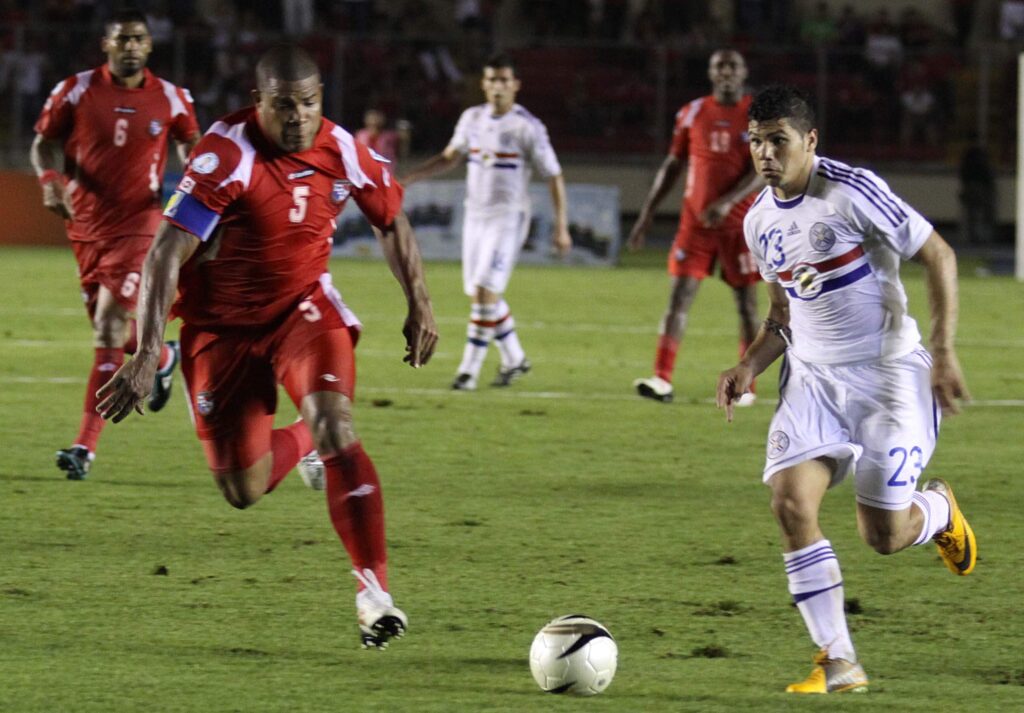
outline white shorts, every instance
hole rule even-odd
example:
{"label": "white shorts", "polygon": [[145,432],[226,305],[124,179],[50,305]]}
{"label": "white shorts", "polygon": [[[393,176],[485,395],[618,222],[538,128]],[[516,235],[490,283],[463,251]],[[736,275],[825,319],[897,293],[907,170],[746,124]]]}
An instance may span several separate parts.
{"label": "white shorts", "polygon": [[529,213],[524,210],[519,210],[483,215],[466,210],[463,228],[462,255],[464,290],[468,296],[475,296],[478,285],[498,294],[505,293],[512,272],[528,233],[529,223]]}
{"label": "white shorts", "polygon": [[823,366],[804,362],[787,353],[780,375],[780,402],[770,426],[763,480],[767,482],[774,473],[814,458],[828,456],[839,462],[830,487],[842,481],[855,466],[855,488],[857,501],[868,506],[890,510],[901,510],[909,507],[913,493],[934,450],[940,423],[940,413],[931,388],[931,357],[925,349],[919,347],[909,354],[886,361],[850,366]]}

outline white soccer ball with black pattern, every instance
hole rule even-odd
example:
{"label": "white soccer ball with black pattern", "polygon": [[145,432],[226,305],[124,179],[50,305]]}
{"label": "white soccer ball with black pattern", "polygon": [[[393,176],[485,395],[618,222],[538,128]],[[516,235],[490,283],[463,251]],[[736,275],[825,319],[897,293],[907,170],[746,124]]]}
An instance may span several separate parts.
{"label": "white soccer ball with black pattern", "polygon": [[616,673],[618,651],[615,641],[607,629],[598,622],[583,615],[568,615],[554,619],[542,628],[533,640],[530,651],[530,668],[536,682],[546,693],[567,693],[584,696],[595,695],[606,689]]}

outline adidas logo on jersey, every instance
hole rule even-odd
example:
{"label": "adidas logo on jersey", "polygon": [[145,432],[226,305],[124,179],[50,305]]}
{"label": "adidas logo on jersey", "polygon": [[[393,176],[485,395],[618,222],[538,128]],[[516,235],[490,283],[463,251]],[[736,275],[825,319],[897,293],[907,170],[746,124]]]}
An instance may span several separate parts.
{"label": "adidas logo on jersey", "polygon": [[295,180],[307,177],[313,175],[315,172],[315,170],[311,168],[289,174],[288,177],[289,180]]}
{"label": "adidas logo on jersey", "polygon": [[798,225],[794,221],[787,231],[787,236],[792,236],[800,233],[801,231]]}

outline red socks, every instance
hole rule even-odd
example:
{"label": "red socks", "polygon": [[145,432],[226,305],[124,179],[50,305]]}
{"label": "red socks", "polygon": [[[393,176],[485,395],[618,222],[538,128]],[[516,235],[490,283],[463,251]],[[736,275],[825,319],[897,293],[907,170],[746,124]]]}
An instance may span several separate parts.
{"label": "red socks", "polygon": [[272,460],[271,473],[265,493],[273,491],[277,486],[296,465],[303,456],[313,450],[312,436],[302,420],[300,420],[284,428],[271,431],[271,444]]}
{"label": "red socks", "polygon": [[350,556],[354,568],[358,570],[369,568],[374,572],[383,589],[387,591],[386,550],[383,502],[378,476],[372,462],[359,443],[355,443],[337,455],[324,459],[328,508],[332,523]]}
{"label": "red socks", "polygon": [[86,447],[90,452],[95,453],[99,436],[106,422],[95,410],[99,402],[95,395],[97,390],[107,382],[124,362],[124,349],[117,349],[95,348],[94,363],[87,384],[83,410],[79,433],[74,444]]}
{"label": "red socks", "polygon": [[680,344],[679,340],[673,338],[667,335],[660,335],[658,340],[654,370],[656,376],[670,383],[671,383],[676,357]]}

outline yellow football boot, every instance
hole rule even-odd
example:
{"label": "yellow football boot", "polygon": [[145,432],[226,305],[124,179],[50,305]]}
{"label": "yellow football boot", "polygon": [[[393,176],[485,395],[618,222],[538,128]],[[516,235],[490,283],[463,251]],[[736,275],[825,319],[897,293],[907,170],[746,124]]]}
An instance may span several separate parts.
{"label": "yellow football boot", "polygon": [[867,691],[869,681],[861,665],[841,659],[830,659],[826,650],[822,649],[814,657],[815,667],[804,681],[793,683],[786,687],[786,693],[809,694],[819,694],[849,692],[859,693]]}
{"label": "yellow football boot", "polygon": [[950,523],[947,529],[933,537],[940,555],[949,570],[959,576],[966,576],[973,571],[977,558],[977,545],[974,533],[959,507],[949,484],[944,480],[936,478],[927,481],[923,489],[939,492],[947,498],[950,508]]}

